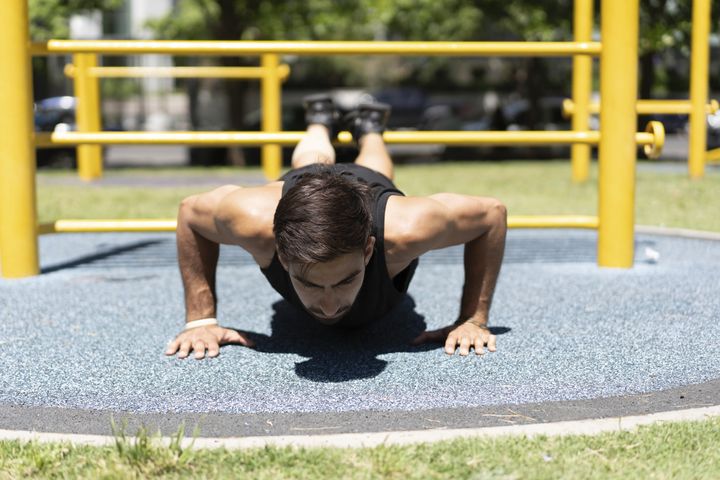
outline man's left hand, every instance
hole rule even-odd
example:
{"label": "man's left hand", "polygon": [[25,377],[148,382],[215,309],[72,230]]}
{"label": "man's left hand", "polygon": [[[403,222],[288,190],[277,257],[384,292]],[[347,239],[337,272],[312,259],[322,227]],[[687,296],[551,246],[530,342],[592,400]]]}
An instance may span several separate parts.
{"label": "man's left hand", "polygon": [[484,348],[487,344],[488,351],[492,352],[496,351],[496,336],[492,334],[486,326],[479,326],[471,322],[466,322],[459,325],[453,325],[436,330],[430,331],[426,331],[421,334],[412,341],[413,346],[431,342],[445,344],[445,352],[450,355],[454,354],[458,346],[460,347],[458,351],[459,355],[464,356],[468,355],[471,347],[474,348],[476,354],[481,355],[485,353]]}

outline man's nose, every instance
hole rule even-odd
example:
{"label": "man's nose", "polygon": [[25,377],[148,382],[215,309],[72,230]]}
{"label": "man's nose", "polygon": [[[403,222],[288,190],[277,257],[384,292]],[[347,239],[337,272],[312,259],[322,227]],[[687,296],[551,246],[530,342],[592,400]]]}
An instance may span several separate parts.
{"label": "man's nose", "polygon": [[322,299],[320,303],[320,307],[324,315],[328,317],[332,317],[336,315],[340,308],[340,304],[339,300],[336,295],[330,294],[325,294]]}

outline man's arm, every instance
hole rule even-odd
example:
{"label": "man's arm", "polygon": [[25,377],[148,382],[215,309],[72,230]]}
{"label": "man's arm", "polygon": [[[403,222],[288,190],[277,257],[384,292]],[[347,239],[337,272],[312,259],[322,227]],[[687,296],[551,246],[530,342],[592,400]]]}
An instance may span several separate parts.
{"label": "man's arm", "polygon": [[[215,211],[223,196],[228,193],[232,187],[223,187],[206,194],[192,196],[183,200],[179,208],[176,235],[177,250],[179,266],[183,283],[187,322],[216,316],[215,276],[220,242],[214,224]],[[211,240],[212,237],[216,237],[215,241]],[[202,231],[204,235],[198,232]]]}
{"label": "man's arm", "polygon": [[466,355],[472,345],[478,353],[482,353],[484,343],[492,352],[495,340],[487,328],[490,308],[504,253],[507,214],[504,206],[498,199],[452,194],[438,194],[425,198],[406,197],[403,206],[408,213],[405,233],[396,253],[411,257],[418,256],[427,251],[460,244],[465,244],[464,259],[465,279],[458,318],[454,325],[434,332],[427,332],[416,339],[419,344],[425,341],[444,341],[447,353],[454,353],[456,345],[460,345],[460,355]]}
{"label": "man's arm", "polygon": [[[268,214],[265,210],[256,206],[266,200],[261,189],[243,189],[233,186],[225,186],[204,194],[188,197],[180,204],[176,233],[179,265],[183,283],[186,312],[186,322],[216,317],[215,276],[220,244],[234,244],[242,246],[256,258],[263,255],[257,247],[262,244],[262,231],[266,223],[256,217]],[[203,358],[206,347],[210,357],[219,354],[219,346],[228,343],[237,343],[252,347],[252,342],[238,331],[211,325],[182,331],[168,347],[165,354],[172,355],[179,351],[179,358],[184,358],[194,349],[196,358]]]}

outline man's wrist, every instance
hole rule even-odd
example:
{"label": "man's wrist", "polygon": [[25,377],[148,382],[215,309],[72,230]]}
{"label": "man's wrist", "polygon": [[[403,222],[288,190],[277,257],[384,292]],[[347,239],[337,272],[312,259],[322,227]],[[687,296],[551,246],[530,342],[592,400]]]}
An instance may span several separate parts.
{"label": "man's wrist", "polygon": [[217,319],[213,317],[207,317],[209,318],[204,318],[187,322],[184,327],[184,330],[206,326],[218,325]]}
{"label": "man's wrist", "polygon": [[461,324],[469,323],[481,328],[488,328],[488,323],[486,318],[475,315],[469,316],[460,316],[455,323],[456,326],[463,325]]}

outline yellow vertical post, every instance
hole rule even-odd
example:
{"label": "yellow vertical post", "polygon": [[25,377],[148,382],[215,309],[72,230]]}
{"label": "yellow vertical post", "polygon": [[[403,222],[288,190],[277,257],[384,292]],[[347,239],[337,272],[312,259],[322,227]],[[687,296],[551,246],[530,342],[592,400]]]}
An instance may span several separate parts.
{"label": "yellow vertical post", "polygon": [[0,270],[4,278],[15,278],[39,274],[35,180],[35,157],[33,141],[32,88],[30,57],[28,50],[29,42],[27,0],[5,0],[0,3],[0,55],[6,68],[0,76],[0,104],[3,110],[0,120]]}
{"label": "yellow vertical post", "polygon": [[[260,62],[263,69],[263,74],[261,82],[262,123],[261,128],[263,132],[281,132],[281,81],[279,69],[279,56],[275,54],[263,54]],[[262,165],[264,174],[268,180],[276,180],[280,174],[282,163],[282,151],[280,145],[262,145]]]}
{"label": "yellow vertical post", "polygon": [[706,148],[707,125],[705,105],[708,98],[708,73],[709,51],[710,19],[711,8],[709,0],[693,0],[692,25],[690,93],[691,112],[690,117],[689,148],[688,167],[690,178],[700,178],[704,176]]}
{"label": "yellow vertical post", "polygon": [[[97,56],[93,54],[75,54],[72,59],[75,67],[74,90],[77,100],[76,117],[77,130],[81,132],[96,131],[101,131],[99,88],[98,79],[90,74],[90,69],[97,66]],[[77,149],[78,172],[81,179],[88,181],[102,177],[102,147],[98,145],[79,145]]]}
{"label": "yellow vertical post", "polygon": [[[572,131],[587,131],[589,127],[589,111],[590,95],[592,87],[592,57],[588,55],[575,55],[573,59],[572,78],[572,94],[575,110],[572,119]],[[588,42],[592,40],[593,12],[593,0],[574,0],[574,39],[578,42]],[[571,158],[572,178],[573,182],[583,182],[588,179],[591,153],[591,146],[584,144],[572,144],[571,149]]]}
{"label": "yellow vertical post", "polygon": [[602,0],[601,5],[601,36],[602,46],[600,70],[600,92],[602,104],[600,122],[599,167],[599,207],[598,262],[599,266],[629,268],[633,266],[634,250],[634,212],[636,149],[635,135],[637,118],[636,112],[638,65],[639,0]]}

